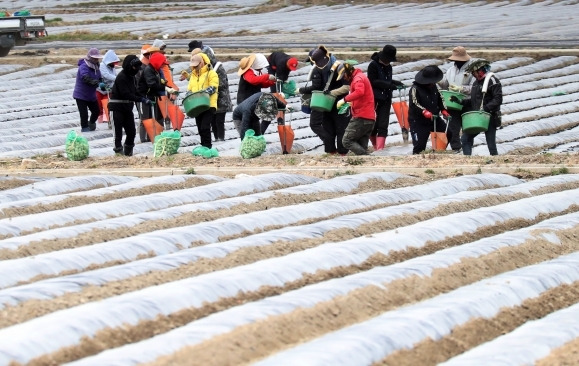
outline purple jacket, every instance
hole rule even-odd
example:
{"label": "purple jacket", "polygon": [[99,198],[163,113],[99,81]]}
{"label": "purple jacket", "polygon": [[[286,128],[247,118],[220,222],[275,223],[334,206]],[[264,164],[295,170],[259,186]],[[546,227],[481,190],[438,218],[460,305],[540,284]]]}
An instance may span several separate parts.
{"label": "purple jacket", "polygon": [[99,65],[93,64],[85,59],[80,59],[78,62],[78,70],[73,94],[73,98],[88,101],[96,101],[96,89],[101,79],[101,74],[99,70]]}

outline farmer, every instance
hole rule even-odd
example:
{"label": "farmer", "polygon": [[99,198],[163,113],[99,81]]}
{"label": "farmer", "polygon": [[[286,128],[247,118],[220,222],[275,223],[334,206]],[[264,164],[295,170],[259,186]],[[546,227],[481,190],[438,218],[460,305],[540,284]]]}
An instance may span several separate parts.
{"label": "farmer", "polygon": [[434,131],[434,124],[436,124],[436,131],[446,131],[446,125],[439,115],[449,117],[449,112],[445,109],[445,105],[436,85],[443,77],[443,72],[435,65],[431,65],[425,67],[415,75],[415,80],[409,91],[409,120],[411,136],[413,144],[413,154],[418,154],[425,150],[428,139],[431,131]]}
{"label": "farmer", "polygon": [[153,52],[150,56],[149,61],[149,65],[146,66],[138,82],[138,91],[140,95],[144,96],[151,101],[154,105],[143,105],[142,120],[154,118],[162,125],[163,123],[163,117],[161,113],[157,102],[158,98],[166,92],[170,94],[175,93],[174,89],[162,83],[161,70],[166,61],[165,56],[159,52]]}
{"label": "farmer", "polygon": [[345,130],[350,118],[347,114],[338,114],[337,101],[347,95],[349,90],[349,86],[343,82],[342,78],[344,70],[344,65],[328,52],[325,46],[321,45],[311,52],[310,60],[313,65],[310,86],[299,88],[299,94],[310,94],[314,91],[322,91],[336,97],[334,103],[330,112],[326,112],[313,110],[310,115],[310,127],[315,134],[321,139],[324,145],[324,151],[329,154],[339,154],[343,155],[347,154],[348,149],[344,147],[342,142]]}
{"label": "farmer", "polygon": [[[78,60],[78,68],[73,95],[76,102],[80,118],[82,132],[94,131],[96,128],[96,123],[99,113],[99,107],[96,96],[96,90],[102,80],[99,68],[99,62],[103,57],[97,48],[91,48],[88,52],[85,58]],[[90,118],[88,112],[88,111],[90,111]]]}
{"label": "farmer", "polygon": [[[147,105],[151,105],[151,101],[138,94],[136,88],[135,77],[139,71],[142,63],[136,55],[127,55],[123,61],[122,68],[115,81],[110,92],[109,108],[113,114],[114,138],[114,152],[118,154],[123,154],[126,156],[132,156],[136,131],[134,120],[133,107],[135,102],[140,102]],[[123,149],[122,140],[123,128],[126,136],[125,140]]]}
{"label": "farmer", "polygon": [[[152,47],[148,50],[150,54],[157,52],[162,53],[165,57],[165,61],[162,66],[160,74],[161,76],[161,82],[165,85],[173,89],[178,92],[179,88],[173,80],[170,64],[166,56],[166,50],[167,46],[164,41],[157,39],[153,42]],[[173,94],[168,96],[173,100],[175,100],[177,92]]]}
{"label": "farmer", "polygon": [[105,54],[99,67],[103,81],[99,84],[99,88],[97,88],[97,94],[96,94],[100,112],[97,120],[100,123],[104,122],[103,119],[104,109],[102,103],[103,99],[108,99],[108,92],[112,86],[115,80],[117,74],[116,73],[115,68],[120,62],[119,58],[113,50],[108,50]]}
{"label": "farmer", "polygon": [[[392,91],[405,86],[402,82],[392,79],[392,69],[391,62],[396,61],[396,55],[397,49],[391,45],[385,45],[382,51],[373,53],[370,64],[368,65],[367,74],[372,86],[374,97],[374,106],[376,113],[376,122],[370,136],[370,140],[375,150],[382,150],[385,145],[388,132],[389,119],[392,102]],[[408,131],[403,128],[402,133],[407,139]]]}
{"label": "farmer", "polygon": [[201,91],[207,92],[210,96],[210,108],[197,115],[195,119],[202,146],[204,146],[210,149],[212,147],[211,136],[211,124],[214,119],[214,115],[217,107],[219,80],[218,74],[211,68],[210,61],[207,55],[203,53],[199,53],[191,56],[190,62],[190,66],[192,70],[189,80],[187,90],[193,93]]}
{"label": "farmer", "polygon": [[[471,87],[475,79],[467,69],[471,59],[464,47],[458,46],[453,49],[451,55],[447,60],[454,62],[447,70],[443,78],[438,84],[442,89],[463,94],[468,96],[471,92]],[[449,142],[452,149],[456,153],[460,152],[461,148],[460,134],[462,125],[462,114],[466,111],[449,109],[451,118],[449,122],[448,131],[452,133],[452,138]]]}
{"label": "farmer", "polygon": [[286,104],[272,93],[266,93],[258,92],[246,99],[234,109],[232,117],[235,126],[242,140],[245,136],[245,132],[249,129],[254,129],[256,137],[260,135],[260,120],[269,122],[277,117],[278,110],[286,108]]}
{"label": "farmer", "polygon": [[344,63],[344,80],[350,83],[350,93],[336,103],[339,109],[346,102],[351,104],[351,113],[352,117],[347,126],[343,138],[343,146],[358,155],[367,155],[368,142],[370,138],[376,119],[376,113],[374,109],[374,96],[371,84],[367,76],[360,69],[353,67],[359,63],[354,60],[346,60]]}
{"label": "farmer", "polygon": [[[486,141],[490,155],[498,155],[496,143],[496,129],[501,126],[501,114],[500,107],[502,103],[502,87],[499,79],[489,70],[491,69],[490,62],[484,59],[479,59],[471,62],[466,69],[476,78],[472,86],[470,98],[466,98],[462,100],[461,104],[465,106],[469,106],[473,111],[477,111],[481,109],[490,114],[490,119],[488,129],[485,133]],[[472,148],[476,134],[471,134],[463,133],[461,140],[464,155],[472,155]],[[458,98],[453,96],[451,101],[459,103]],[[485,92],[484,87],[486,82],[488,84]]]}
{"label": "farmer", "polygon": [[[151,107],[138,101],[137,101],[136,106],[140,121],[138,129],[139,138],[142,143],[150,141],[143,122],[143,110]],[[139,59],[142,63],[141,67],[135,77],[136,82],[138,83],[145,69],[149,63],[150,54],[148,50],[152,46],[148,44],[144,44],[141,49]]]}
{"label": "farmer", "polygon": [[[209,59],[212,68],[217,74],[219,79],[219,83],[217,101],[217,108],[211,126],[215,141],[224,141],[225,133],[225,121],[226,113],[232,111],[232,103],[229,91],[229,84],[227,72],[221,62],[218,61],[213,52],[209,47],[205,46],[205,48],[210,50],[209,54],[204,53],[201,48],[196,48],[191,51],[191,55],[194,55],[203,52]],[[185,75],[182,71],[182,80],[189,79],[190,76],[185,69]]]}
{"label": "farmer", "polygon": [[263,71],[269,66],[267,59],[263,54],[257,53],[241,59],[239,65],[238,75],[240,76],[239,84],[237,94],[237,104],[242,103],[245,99],[254,94],[261,91],[262,88],[269,88],[275,85],[276,76]]}
{"label": "farmer", "polygon": [[[296,71],[298,66],[298,62],[297,58],[291,56],[283,52],[279,51],[275,51],[270,54],[267,58],[269,64],[268,69],[268,73],[275,76],[277,80],[284,82],[288,82],[290,71]],[[272,86],[271,89],[272,92],[277,92],[276,86]]]}

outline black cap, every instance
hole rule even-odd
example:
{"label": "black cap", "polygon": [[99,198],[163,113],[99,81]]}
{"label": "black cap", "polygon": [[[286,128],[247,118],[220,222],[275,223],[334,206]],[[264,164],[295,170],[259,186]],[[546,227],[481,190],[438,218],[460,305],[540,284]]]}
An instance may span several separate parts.
{"label": "black cap", "polygon": [[200,48],[200,50],[203,46],[202,41],[201,41],[194,40],[190,42],[188,46],[189,46],[188,52],[190,52],[197,48]]}

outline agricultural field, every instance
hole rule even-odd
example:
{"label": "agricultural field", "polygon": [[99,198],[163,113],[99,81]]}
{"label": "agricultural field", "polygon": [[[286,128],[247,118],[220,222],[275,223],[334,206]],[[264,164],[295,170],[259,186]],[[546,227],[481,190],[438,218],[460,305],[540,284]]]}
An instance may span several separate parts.
{"label": "agricultural field", "polygon": [[[57,20],[49,34],[80,33],[89,38],[73,40],[84,47],[61,48],[58,41],[13,50],[0,66],[0,365],[503,365],[579,365],[579,52],[557,48],[494,50],[475,43],[482,36],[492,39],[489,27],[476,27],[493,19],[504,40],[552,41],[553,47],[577,36],[576,1],[348,4],[263,1],[184,2],[166,5],[163,12],[153,13],[154,4],[82,2],[46,0],[33,9],[28,2],[16,0],[0,7],[23,7]],[[154,159],[152,143],[137,143],[132,157],[114,156],[112,132],[104,122],[94,132],[81,133],[89,140],[90,156],[82,161],[69,161],[63,148],[67,133],[80,130],[78,112],[72,96],[78,58],[90,47],[117,48],[120,56],[138,52],[141,42],[166,37],[175,74],[187,66],[186,44],[199,37],[224,56],[233,101],[236,96],[238,58],[246,52],[270,52],[273,48],[247,49],[252,42],[276,42],[294,36],[296,56],[331,37],[371,42],[387,31],[393,44],[430,36],[454,42],[443,50],[401,47],[393,75],[409,86],[421,68],[435,63],[443,70],[455,41],[447,23],[431,15],[451,11],[455,18],[471,16],[474,8],[485,15],[457,25],[472,57],[487,57],[504,87],[503,126],[497,132],[498,156],[489,156],[483,134],[476,138],[472,157],[429,150],[413,157],[411,145],[403,141],[396,114],[391,114],[386,149],[367,156],[325,155],[322,144],[309,127],[309,116],[301,111],[300,96],[287,98],[293,111],[286,116],[296,135],[291,154],[283,154],[275,123],[266,132],[267,149],[261,157],[243,160],[239,155],[240,140],[228,112],[225,141],[213,143],[220,157],[206,159],[190,154],[200,141],[193,118],[185,118],[179,154]],[[364,72],[375,46],[336,49],[339,58],[358,58]],[[303,61],[290,77],[303,87],[311,65]],[[97,41],[95,34],[126,31],[127,41]],[[274,18],[276,27],[292,26],[292,33],[268,36]],[[332,14],[339,26],[329,31],[320,19]],[[397,11],[396,19],[378,23],[380,14]],[[182,28],[198,17],[196,27]]]}

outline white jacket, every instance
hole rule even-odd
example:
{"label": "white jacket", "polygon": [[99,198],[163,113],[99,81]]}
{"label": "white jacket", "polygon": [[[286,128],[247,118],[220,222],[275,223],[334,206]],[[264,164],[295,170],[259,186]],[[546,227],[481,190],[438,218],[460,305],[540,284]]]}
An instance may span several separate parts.
{"label": "white jacket", "polygon": [[468,60],[459,70],[455,65],[453,60],[452,65],[448,68],[442,80],[438,83],[441,89],[448,90],[450,84],[462,86],[461,94],[470,95],[472,85],[475,79],[470,72],[466,72],[466,69],[472,60]]}

